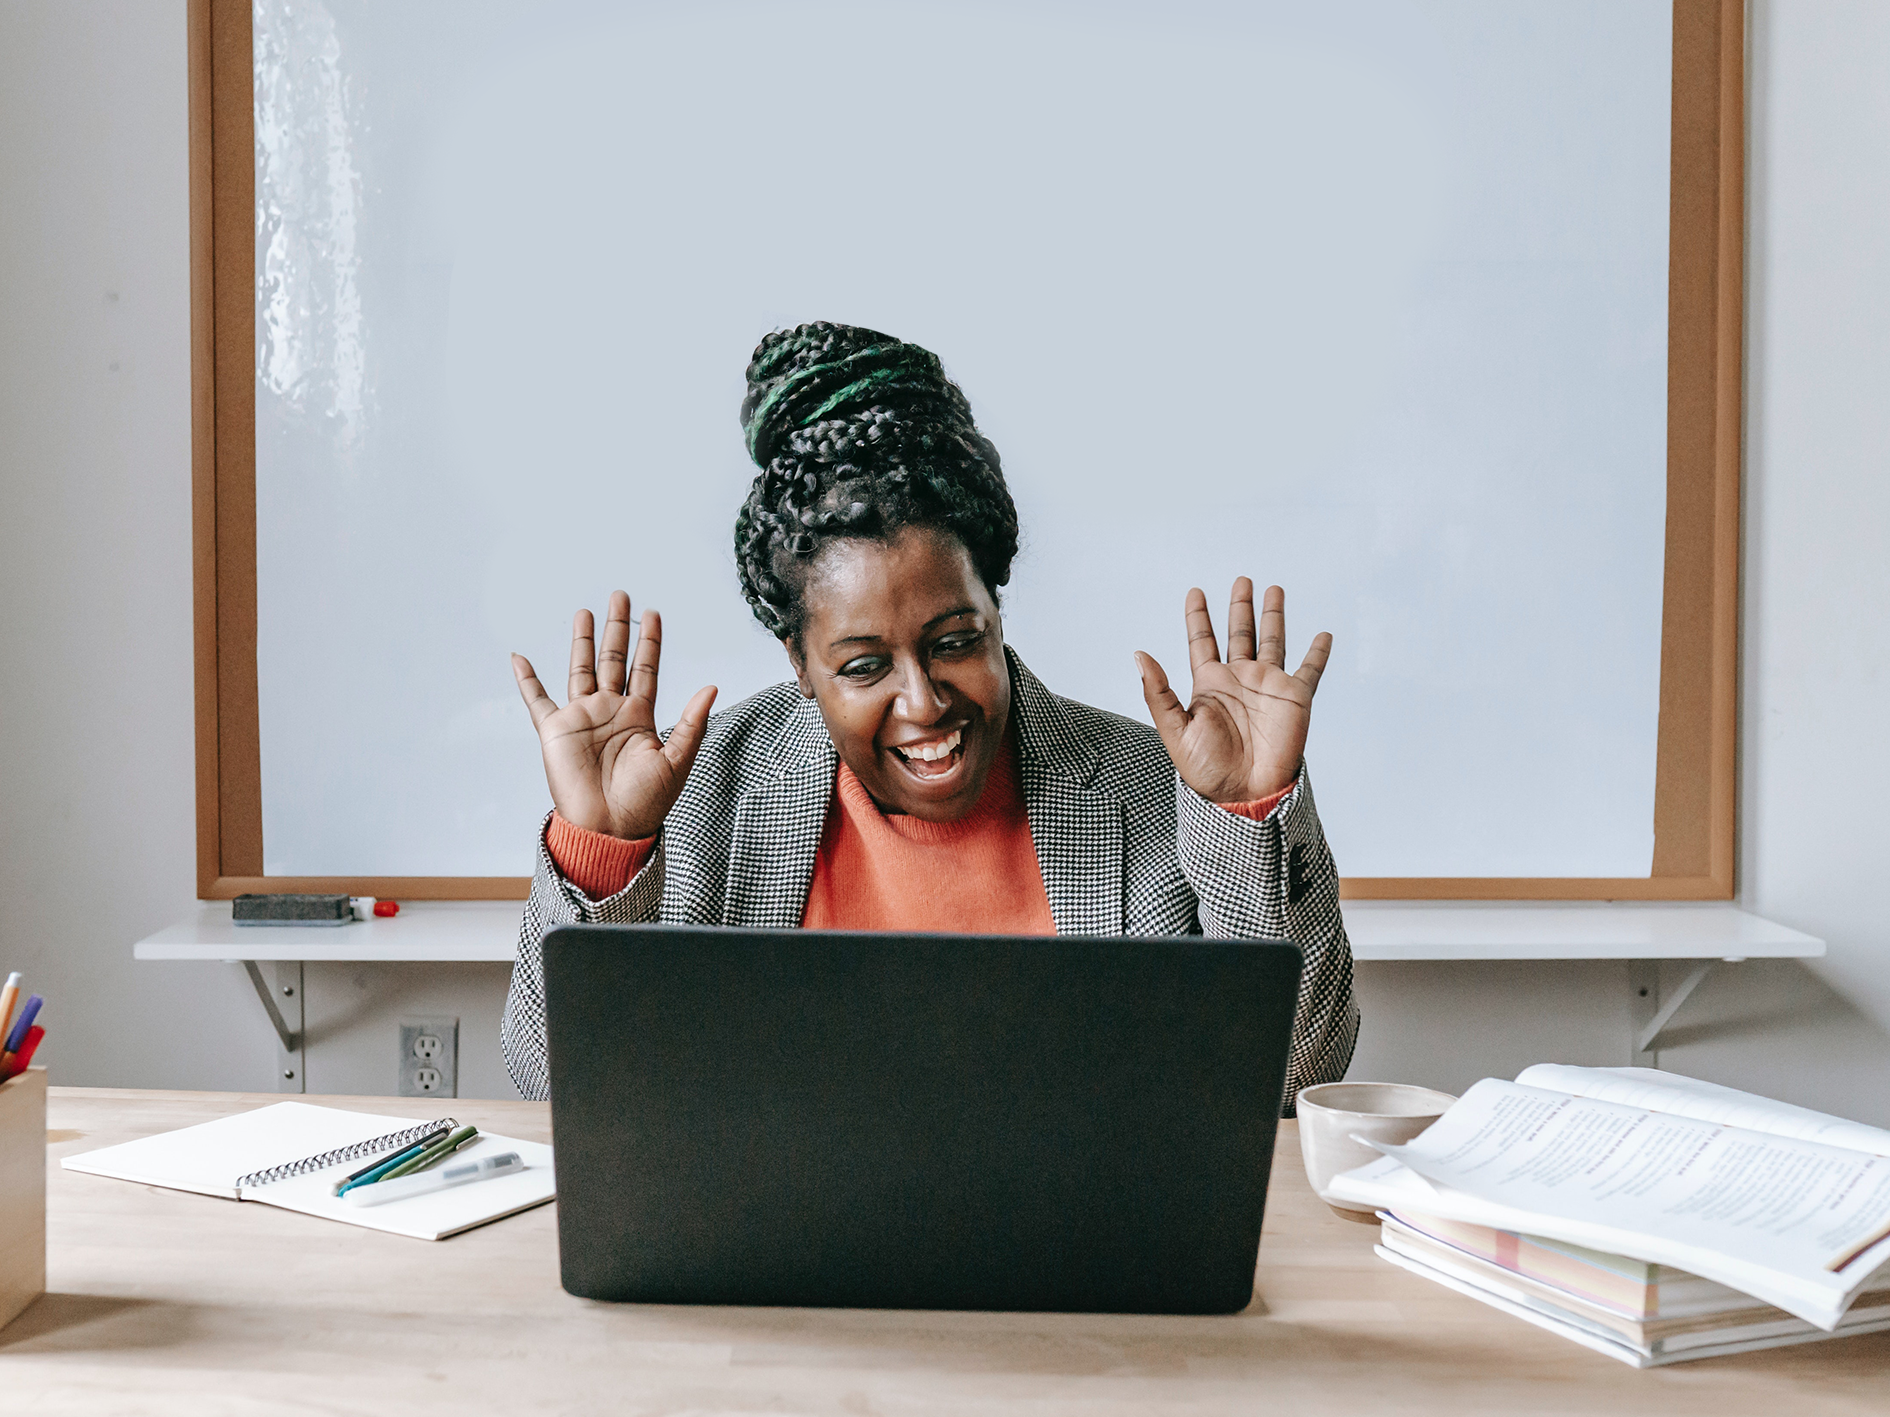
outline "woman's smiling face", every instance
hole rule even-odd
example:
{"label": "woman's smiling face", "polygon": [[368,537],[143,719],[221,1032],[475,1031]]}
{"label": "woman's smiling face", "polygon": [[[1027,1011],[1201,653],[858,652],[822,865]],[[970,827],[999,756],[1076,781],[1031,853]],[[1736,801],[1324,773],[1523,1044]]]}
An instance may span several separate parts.
{"label": "woman's smiling face", "polygon": [[839,538],[820,549],[806,581],[800,645],[786,644],[802,693],[816,701],[839,754],[883,811],[939,822],[958,820],[973,811],[1007,729],[1012,694],[998,608],[963,545],[949,532],[907,527],[887,541]]}

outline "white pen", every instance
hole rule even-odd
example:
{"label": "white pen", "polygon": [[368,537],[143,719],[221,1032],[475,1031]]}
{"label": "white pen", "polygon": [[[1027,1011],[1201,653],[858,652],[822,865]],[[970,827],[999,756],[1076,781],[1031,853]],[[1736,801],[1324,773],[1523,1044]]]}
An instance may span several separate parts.
{"label": "white pen", "polygon": [[341,1199],[352,1206],[371,1206],[522,1171],[528,1169],[517,1152],[507,1153],[445,1165],[436,1170],[423,1171],[350,1189]]}

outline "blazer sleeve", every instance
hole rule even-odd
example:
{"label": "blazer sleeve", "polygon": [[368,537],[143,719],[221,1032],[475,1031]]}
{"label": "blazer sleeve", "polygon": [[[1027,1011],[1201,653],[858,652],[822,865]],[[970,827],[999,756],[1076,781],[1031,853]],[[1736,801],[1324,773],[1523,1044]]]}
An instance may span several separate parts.
{"label": "blazer sleeve", "polygon": [[1356,1041],[1360,1018],[1352,988],[1352,959],[1340,908],[1338,874],[1320,824],[1304,762],[1295,785],[1266,818],[1257,822],[1222,809],[1176,778],[1178,853],[1182,873],[1197,896],[1200,927],[1209,937],[1288,939],[1301,947],[1304,962],[1282,1114],[1293,1117],[1299,1089],[1345,1076]]}
{"label": "blazer sleeve", "polygon": [[530,894],[524,909],[514,967],[502,1024],[502,1051],[507,1070],[524,1098],[543,1101],[550,1097],[542,947],[544,935],[555,925],[578,923],[649,923],[659,919],[665,875],[665,847],[662,833],[643,865],[622,890],[604,900],[594,901],[562,876],[551,856],[545,837],[551,820],[549,813],[539,831],[536,864]]}

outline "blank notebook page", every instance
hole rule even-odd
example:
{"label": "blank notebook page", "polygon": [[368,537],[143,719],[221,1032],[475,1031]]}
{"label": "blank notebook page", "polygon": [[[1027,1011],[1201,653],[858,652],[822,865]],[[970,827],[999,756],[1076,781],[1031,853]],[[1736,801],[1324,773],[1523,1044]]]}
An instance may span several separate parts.
{"label": "blank notebook page", "polygon": [[67,1169],[235,1199],[239,1177],[400,1131],[426,1120],[352,1112],[295,1102],[281,1103],[66,1158],[61,1164]]}
{"label": "blank notebook page", "polygon": [[370,1207],[351,1206],[333,1194],[334,1183],[376,1158],[359,1157],[278,1181],[236,1189],[238,1178],[418,1126],[429,1120],[352,1112],[284,1101],[248,1112],[65,1158],[65,1169],[233,1199],[260,1201],[294,1211],[415,1238],[436,1240],[546,1202],[556,1196],[551,1146],[484,1133],[454,1156],[457,1161],[516,1151],[527,1166],[525,1171]]}

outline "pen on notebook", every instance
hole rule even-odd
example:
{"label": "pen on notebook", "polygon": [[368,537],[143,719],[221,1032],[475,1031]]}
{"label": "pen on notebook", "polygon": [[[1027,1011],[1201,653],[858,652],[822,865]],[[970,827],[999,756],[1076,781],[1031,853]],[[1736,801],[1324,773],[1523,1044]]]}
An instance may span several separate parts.
{"label": "pen on notebook", "polygon": [[518,1152],[508,1153],[470,1160],[352,1190],[346,1196],[347,1203],[357,1206],[372,1206],[522,1171],[527,1169]]}
{"label": "pen on notebook", "polygon": [[420,1155],[400,1163],[380,1176],[374,1184],[380,1184],[424,1169],[462,1147],[478,1135],[477,1128],[471,1124],[460,1128],[431,1146]]}
{"label": "pen on notebook", "polygon": [[375,1182],[396,1166],[423,1153],[426,1149],[449,1133],[449,1128],[443,1127],[422,1138],[411,1146],[383,1160],[367,1170],[337,1184],[334,1190],[335,1195],[342,1195],[354,1188]]}
{"label": "pen on notebook", "polygon": [[23,975],[18,971],[10,973],[3,988],[0,988],[0,1038],[4,1038],[9,1029],[13,1011],[17,1002],[20,988],[23,982]]}
{"label": "pen on notebook", "polygon": [[450,1132],[457,1124],[454,1118],[443,1118],[427,1135],[416,1142],[387,1153],[334,1183],[333,1192],[338,1195],[343,1187],[364,1177],[369,1173],[381,1169],[389,1160],[394,1160],[412,1150],[414,1146],[424,1147],[432,1144],[432,1139],[441,1137]]}

